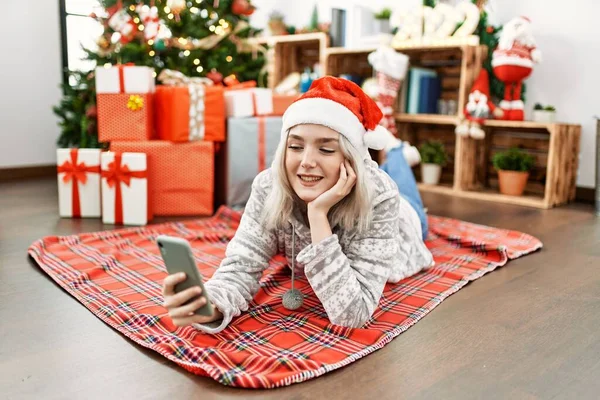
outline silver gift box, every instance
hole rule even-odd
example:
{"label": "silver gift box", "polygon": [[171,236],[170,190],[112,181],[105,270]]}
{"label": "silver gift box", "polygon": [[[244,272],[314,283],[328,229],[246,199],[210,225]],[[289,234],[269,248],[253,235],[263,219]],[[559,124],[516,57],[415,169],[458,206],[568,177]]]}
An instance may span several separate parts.
{"label": "silver gift box", "polygon": [[[273,160],[280,138],[282,126],[282,117],[246,117],[244,118],[228,118],[227,130],[226,155],[226,205],[236,208],[244,206],[249,198],[253,179],[261,172],[260,147],[262,142],[264,158],[263,167],[269,168]],[[259,126],[262,118],[264,125],[264,140],[260,139]]]}

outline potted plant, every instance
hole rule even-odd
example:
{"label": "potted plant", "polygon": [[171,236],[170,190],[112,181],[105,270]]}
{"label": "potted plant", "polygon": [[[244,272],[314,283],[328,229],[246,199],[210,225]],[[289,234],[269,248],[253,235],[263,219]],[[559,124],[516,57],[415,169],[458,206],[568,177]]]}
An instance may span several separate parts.
{"label": "potted plant", "polygon": [[287,27],[284,21],[284,15],[280,12],[275,10],[269,14],[268,26],[272,36],[289,34],[288,33]]}
{"label": "potted plant", "polygon": [[533,110],[533,121],[543,123],[551,123],[555,122],[555,117],[556,111],[554,106],[548,105],[544,106],[540,103],[536,103]]}
{"label": "potted plant", "polygon": [[386,34],[390,33],[390,18],[393,11],[389,8],[384,8],[379,12],[374,14],[375,21],[376,25],[376,33],[384,33]]}
{"label": "potted plant", "polygon": [[422,144],[419,149],[419,152],[421,156],[421,168],[422,182],[425,184],[437,185],[440,180],[442,168],[447,163],[447,157],[444,146],[441,142],[433,141],[429,141]]}
{"label": "potted plant", "polygon": [[500,191],[503,194],[517,196],[521,196],[523,193],[528,180],[529,174],[534,165],[534,158],[522,150],[517,148],[513,148],[506,151],[497,153],[493,157],[493,164],[498,172]]}

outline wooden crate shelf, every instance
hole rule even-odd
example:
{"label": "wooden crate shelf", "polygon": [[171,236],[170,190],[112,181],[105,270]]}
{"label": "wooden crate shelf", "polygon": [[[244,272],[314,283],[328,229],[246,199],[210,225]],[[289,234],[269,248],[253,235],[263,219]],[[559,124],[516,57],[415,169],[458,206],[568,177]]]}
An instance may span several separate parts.
{"label": "wooden crate shelf", "polygon": [[[488,53],[487,46],[475,44],[454,44],[416,45],[408,43],[394,48],[409,57],[410,65],[435,69],[440,77],[442,86],[441,98],[455,100],[457,104],[457,115],[413,114],[399,113],[395,115],[399,137],[416,145],[425,140],[436,139],[444,142],[450,160],[442,175],[442,184],[437,186],[419,185],[421,191],[449,194],[460,197],[507,203],[539,208],[550,208],[574,200],[581,129],[579,125],[553,123],[547,124],[524,121],[489,120],[485,122],[486,139],[478,141],[468,138],[456,137],[453,132],[463,110],[470,90]],[[300,72],[306,67],[320,61],[325,75],[353,74],[365,78],[374,75],[366,57],[376,48],[345,49],[328,47],[329,39],[325,33],[314,33],[254,39],[270,46],[268,57],[269,63],[269,87],[273,87],[291,72]],[[500,195],[497,190],[497,176],[491,165],[491,157],[496,152],[513,146],[522,148],[535,156],[536,164],[523,197]],[[395,109],[401,111],[403,97],[400,93]],[[372,154],[377,161],[383,156],[379,154]],[[419,177],[418,167],[414,174]]]}
{"label": "wooden crate shelf", "polygon": [[488,190],[476,191],[458,191],[449,186],[443,185],[428,185],[420,183],[418,185],[420,191],[424,192],[437,193],[464,198],[489,201],[504,203],[543,209],[548,208],[545,203],[543,197],[527,195],[523,196],[509,196],[500,194],[496,192],[492,192]]}
{"label": "wooden crate shelf", "polygon": [[[481,68],[482,62],[487,57],[487,47],[482,45],[441,45],[395,47],[396,50],[401,52],[409,57],[410,66],[419,66],[436,70],[441,80],[442,89],[441,97],[447,100],[455,100],[457,104],[457,110],[461,111],[464,107],[468,95],[468,91],[476,78]],[[364,78],[373,76],[373,70],[367,59],[369,53],[373,52],[376,48],[347,49],[346,48],[325,48],[324,70],[327,75],[339,76],[341,74],[349,74],[359,76]],[[403,103],[404,96],[399,94],[396,109],[403,109]]]}
{"label": "wooden crate shelf", "polygon": [[[396,121],[402,123],[414,123],[448,125],[456,125],[460,119],[456,116],[452,115],[430,114],[409,114],[401,113],[395,115]],[[551,124],[541,123],[530,121],[515,121],[493,120],[486,120],[483,126],[490,127],[503,128],[536,129],[551,129],[553,125],[562,125],[557,123]]]}
{"label": "wooden crate shelf", "polygon": [[[456,137],[454,149],[454,177],[452,185],[419,185],[420,191],[446,194],[460,197],[505,203],[547,209],[573,201],[575,194],[581,126],[577,125],[556,123],[550,124],[543,124],[527,121],[499,121],[487,121],[484,127],[486,134],[486,140],[475,140],[471,138]],[[536,164],[533,170],[524,196],[509,196],[500,194],[497,189],[497,176],[491,165],[491,157],[496,151],[518,146],[534,156]],[[416,124],[426,126],[436,125],[436,121],[447,129],[453,125],[452,118],[430,118],[424,115],[417,118],[401,115],[396,119],[401,123]],[[422,129],[418,132],[428,132]],[[412,125],[411,130],[417,129]]]}
{"label": "wooden crate shelf", "polygon": [[268,45],[267,56],[268,88],[275,88],[283,79],[291,73],[295,72],[302,73],[307,66],[312,69],[314,65],[318,63],[323,65],[325,57],[324,52],[329,44],[329,36],[323,32],[313,33],[288,35],[272,36],[255,38],[249,39],[256,43]]}

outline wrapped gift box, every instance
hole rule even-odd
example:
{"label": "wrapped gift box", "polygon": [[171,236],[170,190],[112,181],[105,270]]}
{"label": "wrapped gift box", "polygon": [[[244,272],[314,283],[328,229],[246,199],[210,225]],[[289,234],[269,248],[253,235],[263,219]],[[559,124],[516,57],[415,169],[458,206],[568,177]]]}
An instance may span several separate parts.
{"label": "wrapped gift box", "polygon": [[289,95],[285,94],[281,94],[273,93],[272,101],[273,103],[273,115],[276,116],[283,116],[283,115],[287,109],[293,102],[297,100],[300,95],[298,94]]}
{"label": "wrapped gift box", "polygon": [[100,142],[110,142],[116,140],[151,140],[154,136],[153,115],[153,94],[143,94],[139,95],[125,94],[101,94],[97,95],[98,129],[98,138]]}
{"label": "wrapped gift box", "polygon": [[58,194],[59,202],[59,215],[62,217],[70,217],[74,218],[87,217],[101,217],[100,172],[100,149],[57,149]]}
{"label": "wrapped gift box", "polygon": [[152,217],[149,202],[147,159],[146,154],[125,152],[123,153],[103,152],[101,156],[102,182],[102,223],[126,225],[145,225]]}
{"label": "wrapped gift box", "polygon": [[253,89],[245,89],[241,90],[227,90],[224,95],[225,97],[227,118],[235,118],[250,117],[254,115]]}
{"label": "wrapped gift box", "polygon": [[252,118],[228,118],[228,135],[226,157],[226,203],[230,206],[240,206],[246,203],[250,195],[252,182],[258,173],[265,169],[270,167],[280,139],[282,124],[282,117],[256,117]]}
{"label": "wrapped gift box", "polygon": [[275,94],[271,89],[261,88],[249,88],[251,89],[231,90],[225,91],[225,99],[228,118],[235,118],[257,116],[282,116],[288,107],[297,99],[299,95]]}
{"label": "wrapped gift box", "polygon": [[154,98],[155,122],[158,139],[176,142],[184,142],[198,140],[221,142],[225,141],[225,107],[224,90],[222,86],[207,86],[196,84],[191,84],[187,86],[178,86],[158,85]]}
{"label": "wrapped gift box", "polygon": [[120,152],[141,152],[147,155],[150,186],[150,206],[155,216],[213,215],[214,175],[214,143],[205,141],[199,141],[183,143],[175,143],[159,140],[152,141],[112,141],[110,147],[111,151]]}
{"label": "wrapped gift box", "polygon": [[97,67],[95,70],[96,94],[102,94],[133,93],[135,94],[154,93],[155,89],[154,70],[149,67],[125,64],[123,65],[114,65],[106,67]]}
{"label": "wrapped gift box", "polygon": [[149,140],[154,137],[153,104],[153,99],[155,88],[152,68],[126,65],[109,66],[96,68],[97,111],[98,115],[98,137],[100,142],[109,142],[115,140]]}

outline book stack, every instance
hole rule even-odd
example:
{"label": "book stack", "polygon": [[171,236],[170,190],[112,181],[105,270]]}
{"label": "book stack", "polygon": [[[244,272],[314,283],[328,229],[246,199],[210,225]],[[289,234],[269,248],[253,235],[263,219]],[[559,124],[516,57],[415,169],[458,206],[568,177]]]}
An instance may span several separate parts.
{"label": "book stack", "polygon": [[404,104],[400,109],[403,113],[417,114],[438,114],[438,102],[441,92],[441,81],[436,70],[427,68],[417,67],[411,67],[407,75],[407,81],[403,87],[402,99]]}

